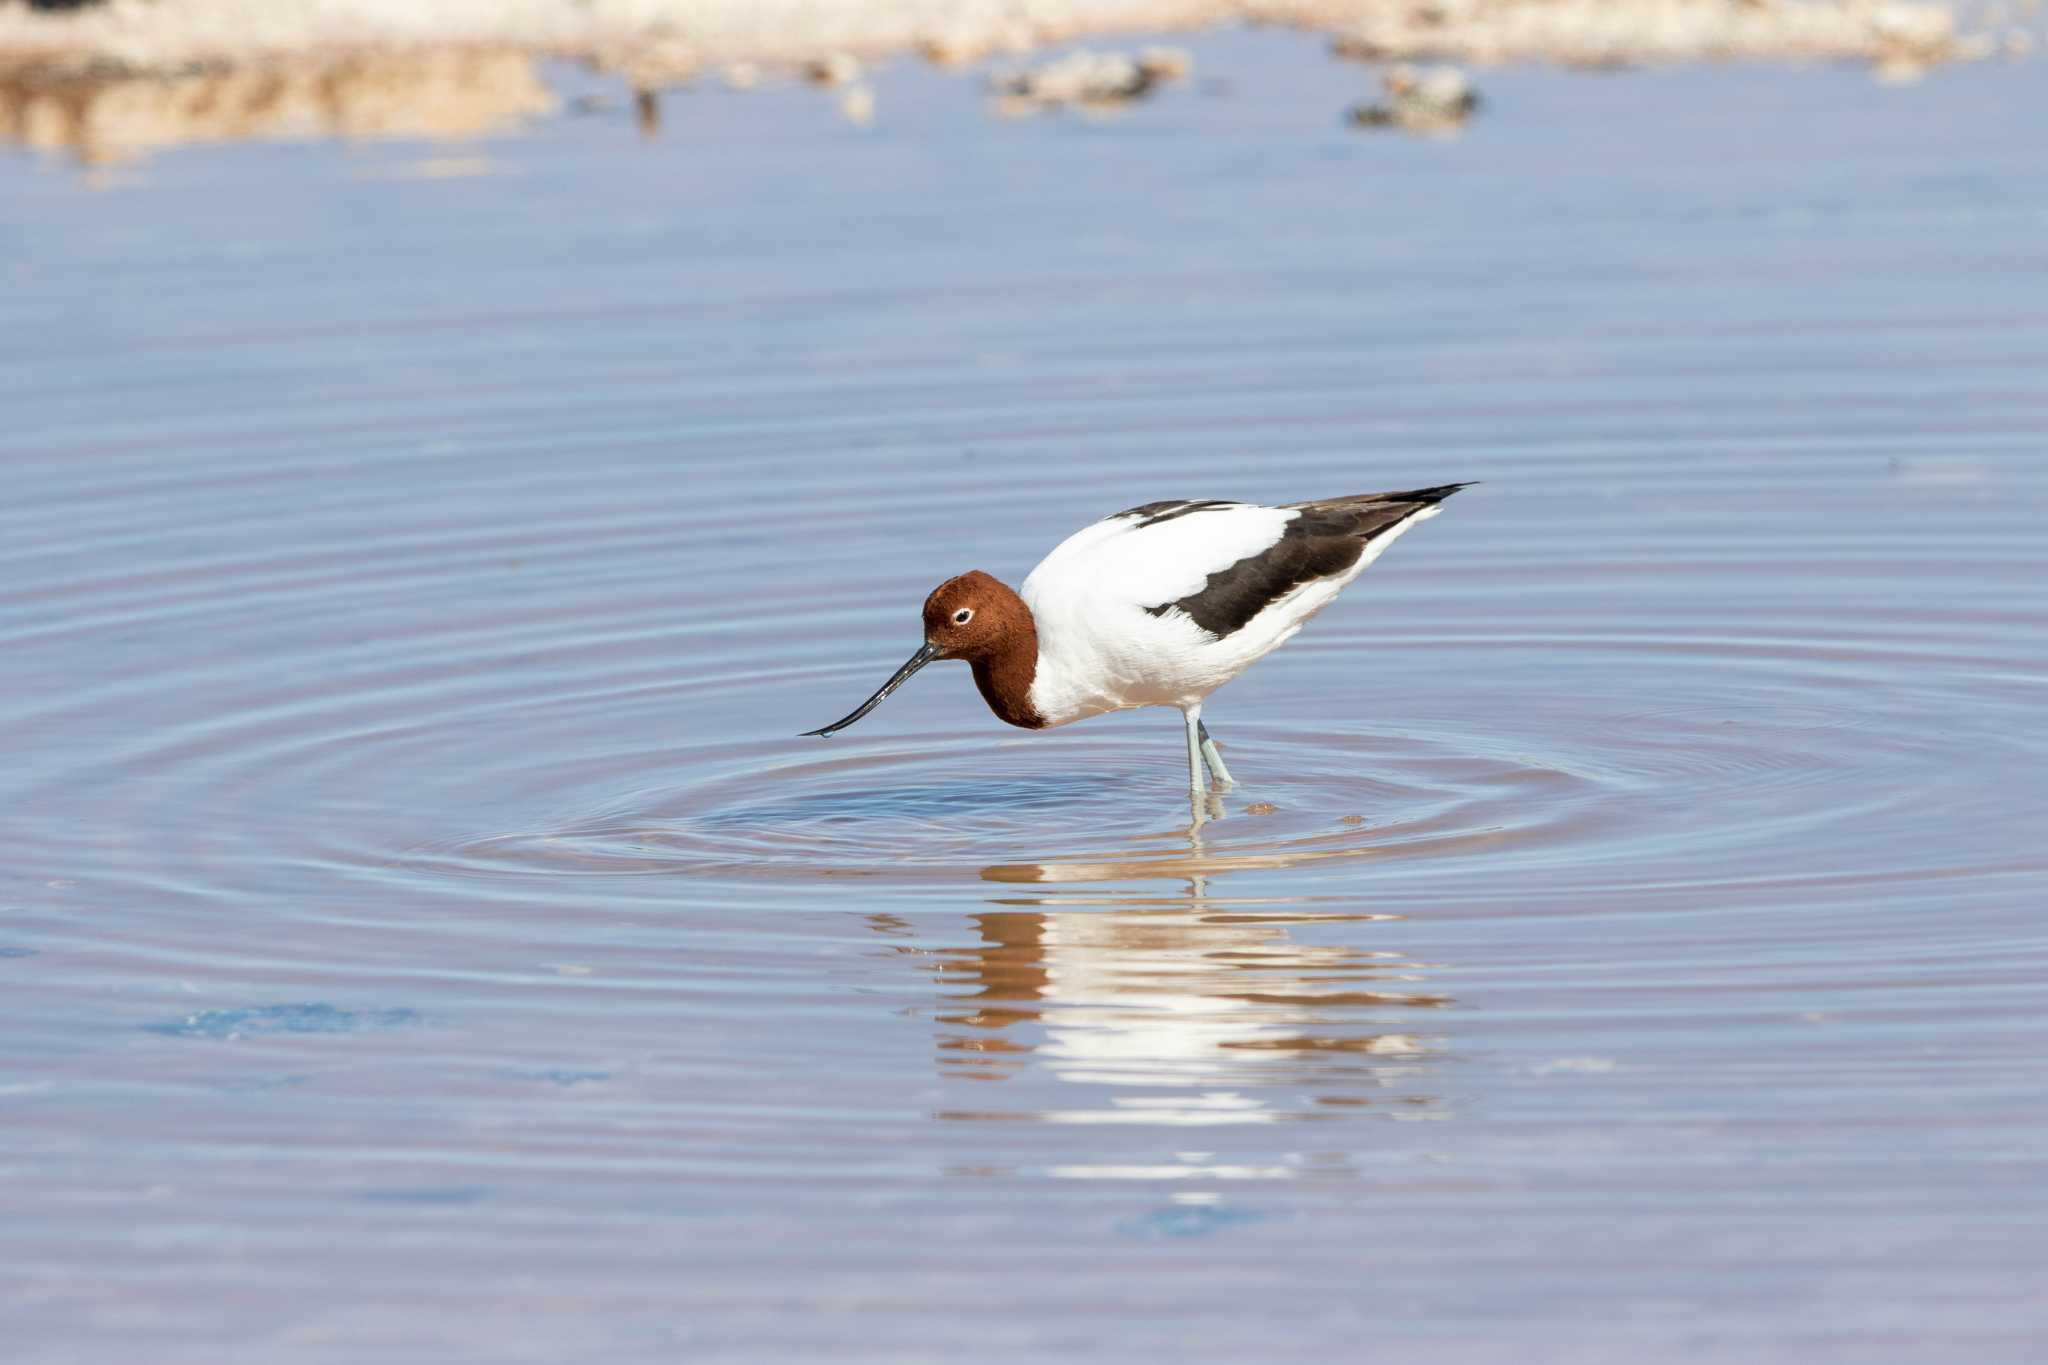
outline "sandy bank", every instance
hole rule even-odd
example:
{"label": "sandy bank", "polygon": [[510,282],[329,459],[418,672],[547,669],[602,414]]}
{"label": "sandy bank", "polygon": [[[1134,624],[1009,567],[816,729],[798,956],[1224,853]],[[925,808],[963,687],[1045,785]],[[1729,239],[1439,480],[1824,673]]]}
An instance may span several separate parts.
{"label": "sandy bank", "polygon": [[872,58],[915,51],[942,61],[962,61],[1103,35],[1179,31],[1231,22],[1281,24],[1330,33],[1344,50],[1364,55],[1475,61],[1658,62],[1711,58],[1941,61],[1970,54],[1981,46],[1962,36],[1953,7],[1919,0],[577,0],[185,0],[175,6],[140,0],[109,0],[74,11],[37,11],[18,4],[0,7],[0,71],[30,67],[164,74],[201,64],[244,63],[338,51],[434,47],[494,48],[581,58],[658,84],[683,80],[705,69],[740,63],[796,66],[836,54]]}
{"label": "sandy bank", "polygon": [[[318,136],[463,136],[502,128],[555,107],[535,64],[544,56],[580,60],[647,92],[709,76],[740,86],[784,74],[846,86],[874,61],[912,53],[947,65],[1015,55],[1080,40],[1182,32],[1231,23],[1274,24],[1327,35],[1335,53],[1370,61],[1544,62],[1599,67],[1705,60],[1864,62],[1893,77],[2022,47],[2029,39],[2014,21],[2039,22],[2039,0],[1959,22],[1955,8],[1926,0],[434,0],[180,0],[111,0],[75,10],[49,11],[0,2],[0,137],[98,162],[125,160],[164,145],[229,139]],[[872,111],[872,93],[856,85],[841,98],[850,118]]]}

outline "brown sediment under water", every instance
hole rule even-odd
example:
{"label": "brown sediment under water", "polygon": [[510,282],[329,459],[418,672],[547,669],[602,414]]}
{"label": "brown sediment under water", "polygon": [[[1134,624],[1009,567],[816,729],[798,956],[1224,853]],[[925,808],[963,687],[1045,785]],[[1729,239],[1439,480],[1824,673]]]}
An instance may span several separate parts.
{"label": "brown sediment under water", "polygon": [[[1299,35],[1226,33],[1195,44],[1199,77],[1111,120],[981,118],[977,86],[914,66],[881,72],[868,128],[809,91],[672,94],[651,140],[624,103],[479,144],[448,177],[445,146],[233,146],[163,154],[99,193],[69,168],[6,157],[0,614],[0,1199],[11,1359],[334,1360],[1356,1360],[2026,1360],[2043,1332],[2048,941],[2048,177],[2029,129],[2048,125],[2036,70],[1985,63],[1893,89],[1850,71],[1489,72],[1483,111],[1455,141],[1370,137],[1341,122],[1373,78]],[[1143,711],[1036,736],[1000,727],[959,670],[935,666],[842,736],[796,739],[859,701],[915,646],[923,593],[969,567],[1013,581],[1083,521],[1163,496],[1303,498],[1478,478],[1207,713],[1241,785],[1192,829],[1177,717]]]}

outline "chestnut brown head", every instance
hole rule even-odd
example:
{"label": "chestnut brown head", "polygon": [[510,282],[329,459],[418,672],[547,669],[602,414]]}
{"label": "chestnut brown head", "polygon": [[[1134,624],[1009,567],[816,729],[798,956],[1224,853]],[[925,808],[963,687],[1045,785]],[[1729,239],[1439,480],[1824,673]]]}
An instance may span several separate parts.
{"label": "chestnut brown head", "polygon": [[971,571],[944,582],[927,597],[923,610],[925,641],[939,651],[938,657],[976,660],[1000,650],[1029,618],[1028,609],[1010,588],[985,572]]}

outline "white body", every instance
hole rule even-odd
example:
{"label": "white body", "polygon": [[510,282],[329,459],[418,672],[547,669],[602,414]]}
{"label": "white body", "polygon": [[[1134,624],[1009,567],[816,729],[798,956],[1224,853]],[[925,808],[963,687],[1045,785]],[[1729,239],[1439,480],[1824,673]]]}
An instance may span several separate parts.
{"label": "white body", "polygon": [[1027,577],[1018,593],[1033,614],[1040,647],[1029,704],[1052,727],[1114,710],[1169,705],[1195,716],[1204,698],[1282,644],[1329,603],[1408,527],[1437,513],[1431,505],[1374,538],[1351,567],[1338,576],[1309,580],[1265,607],[1244,626],[1218,639],[1178,607],[1156,615],[1145,608],[1199,593],[1212,575],[1274,546],[1299,509],[1229,503],[1141,526],[1139,517],[1115,516],[1083,528],[1056,547]]}

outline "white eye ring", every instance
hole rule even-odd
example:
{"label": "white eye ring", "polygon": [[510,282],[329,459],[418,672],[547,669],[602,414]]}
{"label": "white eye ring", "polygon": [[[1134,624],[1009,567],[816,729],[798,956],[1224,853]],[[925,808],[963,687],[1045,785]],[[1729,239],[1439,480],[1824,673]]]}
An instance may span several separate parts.
{"label": "white eye ring", "polygon": [[972,619],[973,613],[971,609],[963,608],[955,612],[952,619],[955,624],[966,624]]}

